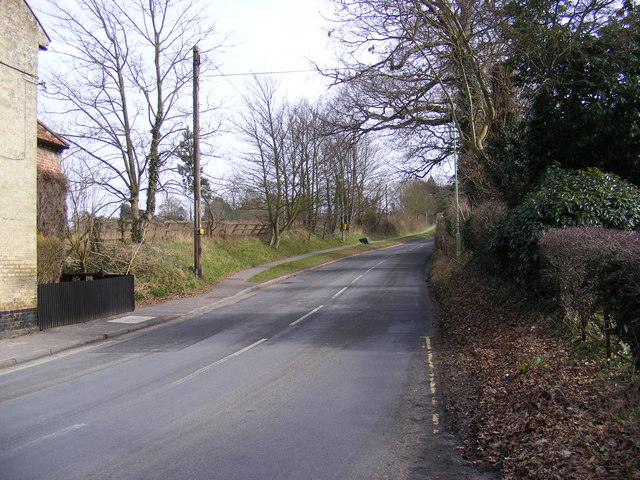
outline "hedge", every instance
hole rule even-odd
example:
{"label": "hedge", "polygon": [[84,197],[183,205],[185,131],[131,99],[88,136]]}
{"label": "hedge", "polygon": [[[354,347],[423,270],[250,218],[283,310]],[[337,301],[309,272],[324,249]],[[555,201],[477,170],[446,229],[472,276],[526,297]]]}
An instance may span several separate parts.
{"label": "hedge", "polygon": [[611,332],[630,347],[635,366],[640,369],[640,233],[592,227],[573,227],[549,230],[539,239],[539,281],[543,293],[547,295],[564,318],[578,318],[583,337],[590,324],[596,326],[607,340]]}
{"label": "hedge", "polygon": [[574,226],[591,226],[630,231],[640,229],[640,189],[614,175],[605,173],[595,168],[584,170],[565,170],[554,168],[548,170],[541,182],[497,227],[491,241],[491,248],[503,259],[504,265],[520,284],[527,285],[532,281],[538,256],[538,240],[545,231],[554,228]]}

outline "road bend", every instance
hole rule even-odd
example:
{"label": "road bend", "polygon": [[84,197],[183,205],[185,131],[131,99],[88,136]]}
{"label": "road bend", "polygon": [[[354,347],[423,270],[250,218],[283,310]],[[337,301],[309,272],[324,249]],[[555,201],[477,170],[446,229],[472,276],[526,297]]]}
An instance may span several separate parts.
{"label": "road bend", "polygon": [[429,344],[433,326],[424,273],[431,250],[431,240],[422,240],[354,256],[297,276],[236,303],[187,320],[173,322],[30,367],[0,373],[0,479],[128,479],[290,479],[477,478],[457,462],[450,442],[441,430]]}

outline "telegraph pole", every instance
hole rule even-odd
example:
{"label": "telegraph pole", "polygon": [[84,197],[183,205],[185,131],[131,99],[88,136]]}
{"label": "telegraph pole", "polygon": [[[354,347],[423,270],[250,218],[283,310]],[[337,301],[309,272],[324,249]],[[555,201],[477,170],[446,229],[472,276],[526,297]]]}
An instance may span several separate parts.
{"label": "telegraph pole", "polygon": [[199,78],[200,56],[198,46],[193,46],[193,127],[194,183],[194,270],[197,277],[202,277],[201,254],[202,254],[201,241],[202,232],[201,225],[201,211],[200,204],[201,200],[200,161],[200,141],[199,118]]}
{"label": "telegraph pole", "polygon": [[459,191],[458,168],[457,136],[456,132],[457,128],[457,124],[454,120],[454,124],[452,130],[453,149],[454,159],[455,181],[455,204],[456,210],[455,233],[455,253],[458,257],[461,253],[460,219],[459,206]]}

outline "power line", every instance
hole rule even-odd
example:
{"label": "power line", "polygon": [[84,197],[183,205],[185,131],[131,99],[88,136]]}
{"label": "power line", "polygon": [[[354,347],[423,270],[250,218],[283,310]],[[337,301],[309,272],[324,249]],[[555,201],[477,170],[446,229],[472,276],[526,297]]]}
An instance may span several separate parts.
{"label": "power line", "polygon": [[304,73],[308,73],[317,72],[317,70],[289,70],[285,71],[281,71],[261,72],[252,72],[230,73],[226,74],[222,72],[218,74],[210,74],[206,76],[213,77],[230,77],[243,76],[266,75],[285,74]]}
{"label": "power line", "polygon": [[[257,72],[247,72],[225,73],[221,72],[216,74],[209,74],[205,76],[209,77],[228,77],[247,76],[270,75],[294,74],[305,73],[320,73],[317,69],[309,70],[289,70],[279,71]],[[334,68],[333,71],[348,70],[345,68]]]}
{"label": "power line", "polygon": [[8,68],[23,74],[29,77],[36,83],[37,83],[38,79],[38,77],[17,67],[13,66],[2,61],[0,61],[0,65],[4,66]]}

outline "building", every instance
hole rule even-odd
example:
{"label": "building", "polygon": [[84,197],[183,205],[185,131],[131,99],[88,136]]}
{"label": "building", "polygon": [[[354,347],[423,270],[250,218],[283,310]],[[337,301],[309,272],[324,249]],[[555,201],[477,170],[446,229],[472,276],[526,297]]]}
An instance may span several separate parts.
{"label": "building", "polygon": [[65,139],[45,125],[44,123],[38,120],[37,125],[37,171],[45,171],[56,174],[61,174],[62,172],[60,155],[63,151],[69,148],[69,144]]}
{"label": "building", "polygon": [[37,242],[36,238],[37,198],[37,111],[36,103],[38,78],[37,74],[38,52],[45,49],[50,40],[25,0],[0,0],[0,173],[0,267],[0,336],[37,328]]}
{"label": "building", "polygon": [[[62,172],[61,157],[62,152],[70,147],[67,141],[40,121],[38,121],[37,129],[37,232],[42,235],[51,236],[63,241],[65,237],[67,220],[66,197],[68,190],[68,181]],[[63,251],[60,251],[60,264],[62,263]],[[39,258],[39,266],[42,266],[42,258]]]}

